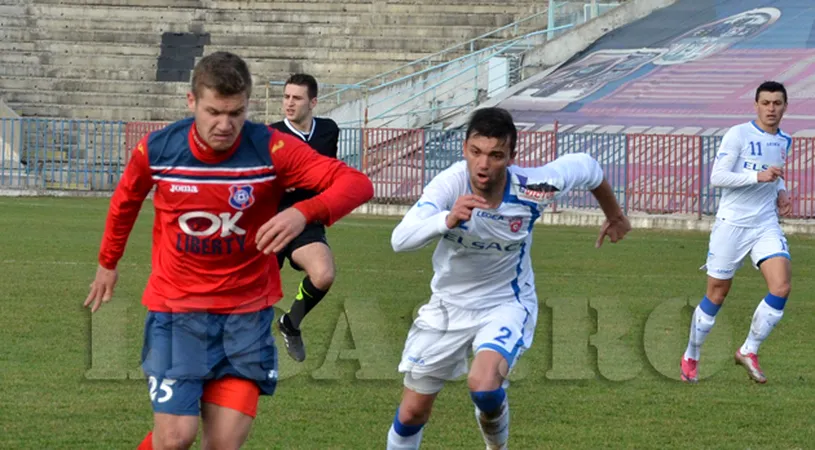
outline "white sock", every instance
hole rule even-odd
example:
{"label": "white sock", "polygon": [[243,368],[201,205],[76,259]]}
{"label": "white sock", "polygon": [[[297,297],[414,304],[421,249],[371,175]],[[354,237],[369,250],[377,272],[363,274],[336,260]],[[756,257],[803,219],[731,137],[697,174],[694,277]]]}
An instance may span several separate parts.
{"label": "white sock", "polygon": [[700,357],[702,345],[713,327],[715,323],[715,317],[708,314],[703,311],[700,306],[697,306],[691,319],[689,340],[688,345],[684,354],[684,359],[692,359],[698,361]]}
{"label": "white sock", "polygon": [[741,355],[746,355],[752,353],[757,354],[760,344],[768,337],[770,333],[781,319],[783,315],[783,310],[777,310],[762,300],[756,309],[753,317],[749,333],[746,340],[740,349]]}
{"label": "white sock", "polygon": [[402,436],[396,433],[393,424],[389,431],[388,435],[387,450],[418,450],[422,439],[423,429],[411,436]]}
{"label": "white sock", "polygon": [[488,417],[476,406],[475,413],[477,422],[484,438],[485,442],[490,449],[505,449],[509,436],[509,421],[510,417],[509,410],[509,406],[506,397],[498,411],[496,417]]}

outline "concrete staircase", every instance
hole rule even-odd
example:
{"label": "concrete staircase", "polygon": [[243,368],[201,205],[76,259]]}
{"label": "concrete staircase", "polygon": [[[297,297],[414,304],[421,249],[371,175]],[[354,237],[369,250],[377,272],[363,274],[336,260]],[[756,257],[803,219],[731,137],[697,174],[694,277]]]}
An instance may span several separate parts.
{"label": "concrete staircase", "polygon": [[[187,114],[184,96],[187,90],[191,66],[203,55],[219,50],[231,50],[248,60],[257,86],[253,94],[253,119],[263,119],[267,81],[283,81],[294,71],[312,72],[323,83],[354,83],[480,35],[538,11],[545,3],[532,1],[470,0],[389,0],[301,1],[113,0],[0,0],[0,97],[21,116],[80,118],[131,121],[177,120]],[[279,88],[270,90],[272,118],[278,118]],[[532,31],[546,27],[545,16],[516,31]],[[483,47],[510,37],[513,29],[478,43]]]}

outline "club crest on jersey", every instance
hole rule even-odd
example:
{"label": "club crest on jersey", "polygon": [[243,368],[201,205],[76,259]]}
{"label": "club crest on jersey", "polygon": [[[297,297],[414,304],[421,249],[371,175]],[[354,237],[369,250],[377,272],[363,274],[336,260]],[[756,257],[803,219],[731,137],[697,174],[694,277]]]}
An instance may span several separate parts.
{"label": "club crest on jersey", "polygon": [[521,229],[523,220],[519,217],[512,217],[508,218],[510,230],[514,233],[516,233]]}
{"label": "club crest on jersey", "polygon": [[238,210],[243,210],[249,207],[254,203],[253,188],[251,185],[233,185],[229,187],[230,192],[229,205]]}

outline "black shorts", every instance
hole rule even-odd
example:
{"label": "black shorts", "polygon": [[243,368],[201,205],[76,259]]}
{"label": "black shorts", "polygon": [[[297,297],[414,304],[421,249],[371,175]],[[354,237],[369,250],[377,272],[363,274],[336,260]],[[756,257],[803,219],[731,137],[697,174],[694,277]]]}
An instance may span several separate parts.
{"label": "black shorts", "polygon": [[303,270],[299,265],[295,264],[291,257],[292,253],[299,248],[315,242],[320,242],[328,246],[325,229],[324,225],[317,223],[307,224],[303,232],[292,240],[283,251],[277,254],[278,263],[281,270],[287,257],[292,268],[299,271]]}

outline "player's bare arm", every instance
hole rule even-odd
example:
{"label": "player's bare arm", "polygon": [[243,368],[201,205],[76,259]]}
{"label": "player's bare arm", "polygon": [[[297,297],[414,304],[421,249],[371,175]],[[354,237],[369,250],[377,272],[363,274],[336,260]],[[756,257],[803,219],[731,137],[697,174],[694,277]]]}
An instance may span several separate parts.
{"label": "player's bare arm", "polygon": [[468,221],[471,219],[473,209],[477,208],[482,209],[489,209],[489,204],[483,197],[473,194],[469,194],[458,198],[450,212],[446,218],[446,224],[449,230],[458,226],[460,223]]}
{"label": "player's bare arm", "polygon": [[595,246],[600,249],[606,236],[608,236],[611,242],[615,243],[623,239],[627,233],[631,230],[630,222],[624,214],[620,206],[608,181],[604,179],[598,187],[591,191],[599,204],[606,217],[606,219],[601,228],[599,236]]}
{"label": "player's bare arm", "polygon": [[789,216],[792,212],[792,204],[788,194],[786,190],[781,190],[778,194],[777,204],[778,210],[779,215],[783,217]]}

